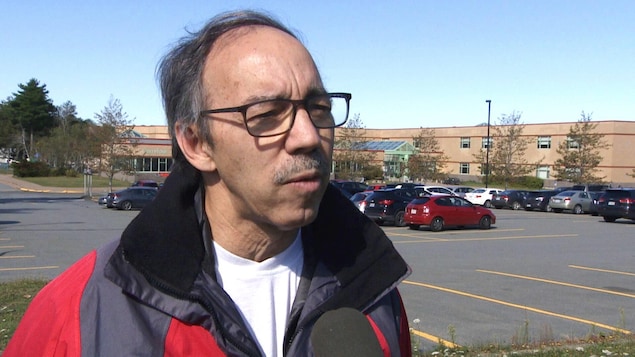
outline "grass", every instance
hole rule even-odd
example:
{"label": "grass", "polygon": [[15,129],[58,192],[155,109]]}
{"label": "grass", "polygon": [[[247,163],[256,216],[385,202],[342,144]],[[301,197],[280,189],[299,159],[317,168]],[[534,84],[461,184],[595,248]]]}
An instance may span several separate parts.
{"label": "grass", "polygon": [[16,281],[0,283],[0,352],[4,350],[9,340],[17,328],[18,324],[28,305],[32,300],[35,295],[48,281],[40,279],[24,279]]}
{"label": "grass", "polygon": [[[18,179],[37,184],[42,186],[49,187],[74,188],[79,188],[84,187],[84,178],[82,174],[76,177],[59,176],[37,177],[21,177]],[[96,175],[92,175],[92,187],[109,187],[109,183],[108,178]],[[113,179],[112,187],[126,187],[131,186],[129,182]],[[0,174],[7,174],[12,175],[13,171],[9,169],[0,169]]]}

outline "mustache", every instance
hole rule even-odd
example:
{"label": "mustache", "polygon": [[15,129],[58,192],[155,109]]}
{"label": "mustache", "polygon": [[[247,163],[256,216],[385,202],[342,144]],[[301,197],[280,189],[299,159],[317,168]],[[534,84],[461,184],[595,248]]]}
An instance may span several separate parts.
{"label": "mustache", "polygon": [[324,177],[328,176],[330,172],[330,161],[322,153],[315,151],[307,155],[302,155],[294,156],[279,170],[274,174],[274,183],[278,184],[282,184],[286,182],[295,175],[310,170],[318,170],[320,175]]}

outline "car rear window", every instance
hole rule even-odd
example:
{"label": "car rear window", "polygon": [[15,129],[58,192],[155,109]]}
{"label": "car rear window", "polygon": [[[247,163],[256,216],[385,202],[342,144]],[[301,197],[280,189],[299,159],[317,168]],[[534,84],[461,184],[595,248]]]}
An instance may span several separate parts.
{"label": "car rear window", "polygon": [[624,198],[633,197],[635,192],[634,190],[608,190],[604,192],[604,197],[607,198]]}
{"label": "car rear window", "polygon": [[417,198],[411,201],[411,204],[424,204],[430,201],[430,197],[420,197],[422,198]]}

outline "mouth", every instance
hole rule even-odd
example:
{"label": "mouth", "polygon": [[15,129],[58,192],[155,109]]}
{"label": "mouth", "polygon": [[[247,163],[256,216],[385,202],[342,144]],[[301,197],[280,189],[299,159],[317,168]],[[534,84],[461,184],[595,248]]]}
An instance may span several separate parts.
{"label": "mouth", "polygon": [[292,186],[299,189],[303,191],[317,191],[320,187],[322,183],[323,178],[319,171],[309,171],[311,172],[306,172],[295,175],[286,180],[283,184]]}

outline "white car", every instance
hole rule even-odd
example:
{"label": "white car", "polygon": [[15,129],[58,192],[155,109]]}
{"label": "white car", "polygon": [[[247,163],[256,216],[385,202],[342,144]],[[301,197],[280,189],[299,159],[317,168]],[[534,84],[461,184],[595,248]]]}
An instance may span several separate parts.
{"label": "white car", "polygon": [[446,187],[442,186],[415,186],[414,188],[416,193],[418,197],[429,195],[447,195],[456,196],[457,194],[455,193],[450,189]]}
{"label": "white car", "polygon": [[491,202],[493,195],[504,191],[504,190],[496,188],[479,188],[465,194],[465,198],[473,204],[481,205],[490,208],[492,207]]}

